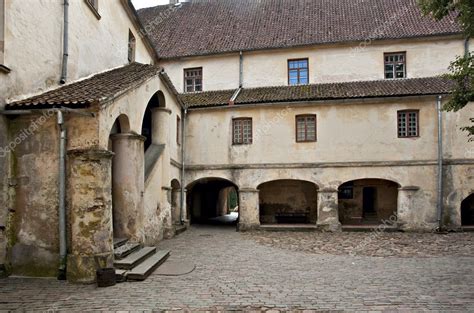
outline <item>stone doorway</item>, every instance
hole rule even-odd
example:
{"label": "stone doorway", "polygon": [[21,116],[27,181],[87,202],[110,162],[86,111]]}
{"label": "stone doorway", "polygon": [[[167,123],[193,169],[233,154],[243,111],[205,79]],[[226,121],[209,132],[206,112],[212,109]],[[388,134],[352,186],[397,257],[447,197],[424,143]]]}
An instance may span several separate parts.
{"label": "stone doorway", "polygon": [[197,181],[189,185],[187,189],[187,205],[190,216],[189,217],[191,224],[233,225],[237,225],[239,217],[238,187],[228,180],[217,178],[205,178]]}
{"label": "stone doorway", "polygon": [[464,226],[474,227],[474,194],[469,195],[466,199],[462,201],[461,206],[461,225]]}

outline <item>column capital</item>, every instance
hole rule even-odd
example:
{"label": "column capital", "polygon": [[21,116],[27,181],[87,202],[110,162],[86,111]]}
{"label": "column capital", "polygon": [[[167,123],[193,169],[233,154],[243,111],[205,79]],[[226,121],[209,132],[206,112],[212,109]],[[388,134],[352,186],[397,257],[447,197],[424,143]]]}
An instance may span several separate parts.
{"label": "column capital", "polygon": [[419,190],[421,188],[417,186],[404,186],[397,189],[400,191],[410,191],[415,192]]}
{"label": "column capital", "polygon": [[113,141],[116,140],[124,139],[133,140],[138,140],[145,141],[146,139],[146,137],[138,134],[136,133],[117,133],[119,134],[114,134],[110,136]]}
{"label": "column capital", "polygon": [[155,107],[150,109],[152,113],[157,112],[162,112],[170,114],[173,112],[170,109],[162,107]]}
{"label": "column capital", "polygon": [[248,193],[258,193],[259,191],[258,189],[250,188],[242,188],[238,189],[239,192]]}
{"label": "column capital", "polygon": [[327,188],[318,189],[318,193],[337,193],[338,191],[338,189],[336,188],[327,187]]}
{"label": "column capital", "polygon": [[67,151],[67,154],[72,157],[78,158],[89,159],[110,159],[115,155],[112,151],[100,149],[73,149]]}

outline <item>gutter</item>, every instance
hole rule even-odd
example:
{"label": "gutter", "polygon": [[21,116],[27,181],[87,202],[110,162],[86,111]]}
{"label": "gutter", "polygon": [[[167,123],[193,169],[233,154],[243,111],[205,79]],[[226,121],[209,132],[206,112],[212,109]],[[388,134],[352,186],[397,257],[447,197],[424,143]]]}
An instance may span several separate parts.
{"label": "gutter", "polygon": [[64,27],[63,34],[63,48],[62,69],[60,81],[60,84],[65,84],[67,79],[68,60],[69,46],[68,40],[69,36],[69,0],[64,0],[64,24],[63,29]]}
{"label": "gutter", "polygon": [[438,114],[438,157],[437,190],[437,214],[438,232],[443,228],[442,222],[443,208],[443,140],[442,135],[443,137],[442,110],[442,97],[437,95],[436,102],[436,106]]}
{"label": "gutter", "polygon": [[470,52],[469,51],[469,39],[470,41],[469,37],[467,37],[464,42],[464,56],[467,58]]}

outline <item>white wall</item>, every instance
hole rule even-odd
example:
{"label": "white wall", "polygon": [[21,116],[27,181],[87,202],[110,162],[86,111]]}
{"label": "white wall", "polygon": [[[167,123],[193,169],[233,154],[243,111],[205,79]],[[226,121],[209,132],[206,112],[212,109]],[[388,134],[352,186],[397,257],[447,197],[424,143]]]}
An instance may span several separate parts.
{"label": "white wall", "polygon": [[[437,115],[435,97],[424,100],[399,100],[374,103],[330,104],[301,105],[288,107],[276,106],[211,110],[192,110],[189,115],[187,133],[187,165],[240,164],[295,163],[398,161],[414,161],[437,160]],[[445,125],[445,156],[451,158],[466,158],[466,149],[474,148],[474,143],[468,143],[466,135],[459,130],[461,126],[468,125],[468,116],[474,116],[474,109],[472,105],[457,113],[444,113]],[[397,138],[397,110],[416,109],[420,110],[420,138]],[[297,143],[295,139],[295,117],[299,114],[317,114],[317,142]],[[232,145],[232,118],[252,117],[253,123],[254,142],[250,145]]]}
{"label": "white wall", "polygon": [[[5,43],[5,60],[4,64],[12,70],[10,74],[0,74],[0,101],[30,94],[35,94],[50,88],[58,86],[60,80],[62,59],[63,9],[63,0],[8,0],[6,4]],[[119,1],[100,1],[99,6],[100,20],[94,15],[84,0],[70,1],[69,47],[68,82],[73,81],[86,76],[115,67],[121,66],[127,63],[129,28],[133,31],[137,39],[136,60],[143,63],[152,63],[152,57],[146,49],[144,44],[122,5]]]}
{"label": "white wall", "polygon": [[[299,48],[244,52],[244,87],[249,88],[256,87],[288,85],[288,74],[287,63],[288,59],[303,58],[309,58],[309,73],[310,83],[320,83],[384,79],[384,53],[406,51],[407,57],[407,78],[435,76],[446,72],[450,63],[458,55],[462,55],[464,51],[464,41],[460,39],[437,39],[373,42],[367,46],[347,45],[317,46]],[[238,88],[239,80],[239,55],[235,53],[219,56],[213,56],[186,58],[166,61],[161,63],[170,76],[178,91],[183,92],[183,69],[193,67],[203,67],[203,91],[233,89]]]}

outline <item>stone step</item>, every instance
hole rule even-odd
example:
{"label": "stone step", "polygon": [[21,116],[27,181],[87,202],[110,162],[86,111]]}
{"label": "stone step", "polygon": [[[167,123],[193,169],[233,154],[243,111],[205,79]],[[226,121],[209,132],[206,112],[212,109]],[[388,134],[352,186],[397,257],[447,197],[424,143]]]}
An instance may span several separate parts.
{"label": "stone step", "polygon": [[114,255],[116,260],[118,259],[122,259],[141,248],[140,244],[127,242],[127,243],[124,244],[115,249],[114,250]]}
{"label": "stone step", "polygon": [[114,249],[119,247],[125,244],[128,240],[127,238],[114,238],[113,241]]}
{"label": "stone step", "polygon": [[128,272],[127,270],[117,269],[115,269],[116,282],[125,282],[127,280],[126,275]]}
{"label": "stone step", "polygon": [[127,280],[137,280],[141,281],[146,279],[150,274],[168,258],[170,254],[169,250],[158,251],[142,262],[135,267],[126,274]]}
{"label": "stone step", "polygon": [[118,269],[130,270],[131,269],[136,266],[148,257],[156,252],[156,247],[144,247],[137,251],[120,260],[116,260],[114,263],[114,267]]}
{"label": "stone step", "polygon": [[187,229],[186,225],[175,225],[175,235],[178,235],[182,233]]}

